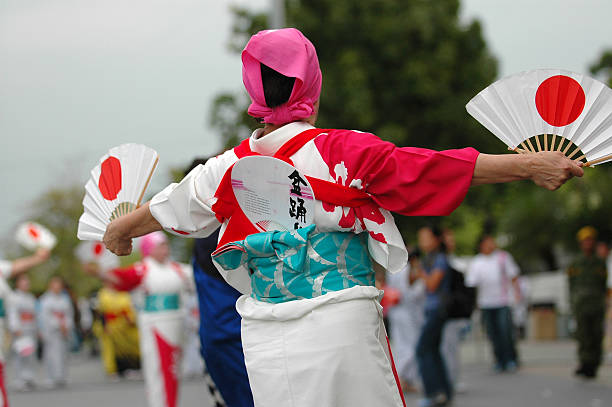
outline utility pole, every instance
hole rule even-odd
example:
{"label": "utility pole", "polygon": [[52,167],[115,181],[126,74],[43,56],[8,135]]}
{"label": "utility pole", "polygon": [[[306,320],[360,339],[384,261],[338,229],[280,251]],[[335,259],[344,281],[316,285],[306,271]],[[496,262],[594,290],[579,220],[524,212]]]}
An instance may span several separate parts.
{"label": "utility pole", "polygon": [[285,27],[285,0],[271,0],[270,24],[270,29],[279,29]]}

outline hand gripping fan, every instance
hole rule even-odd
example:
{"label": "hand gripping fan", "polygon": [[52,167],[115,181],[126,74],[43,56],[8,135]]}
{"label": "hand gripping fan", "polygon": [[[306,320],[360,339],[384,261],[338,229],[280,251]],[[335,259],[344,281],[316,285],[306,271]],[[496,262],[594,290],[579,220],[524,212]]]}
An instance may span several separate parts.
{"label": "hand gripping fan", "polygon": [[18,243],[27,249],[33,251],[39,248],[52,249],[55,245],[57,241],[56,237],[46,228],[35,222],[24,222],[17,227],[15,238]]}
{"label": "hand gripping fan", "polygon": [[240,208],[255,227],[262,232],[276,230],[286,231],[304,227],[313,223],[314,213],[314,195],[312,189],[305,176],[294,167],[279,159],[265,156],[249,156],[241,159],[233,166],[231,176],[232,188]]}
{"label": "hand gripping fan", "polygon": [[100,269],[104,271],[119,267],[119,258],[106,249],[105,245],[101,242],[97,241],[86,241],[80,243],[75,250],[75,254],[81,263],[95,263],[99,265]]}
{"label": "hand gripping fan", "polygon": [[85,185],[86,193],[83,200],[84,212],[79,221],[77,237],[82,240],[90,240],[101,241],[107,226],[114,219],[131,212],[138,208],[158,162],[159,157],[156,151],[144,145],[130,143],[121,145],[113,148],[101,159],[99,164],[91,172],[91,177]]}
{"label": "hand gripping fan", "polygon": [[520,73],[504,78],[490,85],[473,98],[466,106],[467,111],[478,121],[506,144],[510,149],[520,153],[544,151],[561,151],[570,158],[583,161],[587,167],[612,160],[612,90],[602,83],[585,75],[557,69],[540,69]]}

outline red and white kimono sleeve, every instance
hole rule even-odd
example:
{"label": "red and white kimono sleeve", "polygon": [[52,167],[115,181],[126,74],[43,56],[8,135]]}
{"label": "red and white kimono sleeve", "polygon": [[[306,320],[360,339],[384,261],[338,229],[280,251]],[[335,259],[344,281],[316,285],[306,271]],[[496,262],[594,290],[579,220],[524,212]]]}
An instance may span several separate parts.
{"label": "red and white kimono sleeve", "polygon": [[164,228],[168,232],[179,236],[200,238],[210,236],[220,225],[211,208],[216,201],[215,192],[225,173],[230,166],[236,162],[238,158],[234,152],[230,150],[219,156],[209,159],[206,164],[197,166],[179,183],[173,183],[154,196],[150,203],[150,210],[152,215]]}
{"label": "red and white kimono sleeve", "polygon": [[348,186],[365,190],[381,208],[407,216],[446,216],[459,206],[466,194],[471,183],[476,160],[479,154],[474,148],[467,148],[455,150],[437,151],[412,147],[397,147],[391,143],[383,141],[373,134],[344,130],[334,130],[315,139],[315,144],[330,169],[337,175],[339,165]]}
{"label": "red and white kimono sleeve", "polygon": [[391,143],[383,141],[373,134],[346,130],[331,130],[313,140],[318,152],[328,168],[330,176],[336,183],[366,191],[372,198],[372,203],[356,208],[340,208],[322,202],[323,209],[338,220],[337,227],[357,233],[367,231],[369,235],[368,244],[369,251],[374,260],[390,272],[396,272],[402,269],[407,261],[407,253],[400,233],[395,224],[391,212],[409,216],[444,216],[450,214],[464,199],[472,180],[475,163],[479,153],[471,148],[456,150],[439,151],[410,147],[397,147]]}

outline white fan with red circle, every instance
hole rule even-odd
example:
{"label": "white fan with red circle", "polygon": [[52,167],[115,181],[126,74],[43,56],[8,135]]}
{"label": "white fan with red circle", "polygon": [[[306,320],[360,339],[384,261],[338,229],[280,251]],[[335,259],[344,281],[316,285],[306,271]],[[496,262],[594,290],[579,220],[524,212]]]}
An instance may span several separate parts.
{"label": "white fan with red circle", "polygon": [[502,79],[490,85],[473,98],[466,106],[467,111],[484,126],[516,152],[523,153],[543,151],[560,151],[570,158],[583,161],[587,167],[612,160],[612,90],[602,83],[586,75],[558,69],[539,69],[519,73]]}
{"label": "white fan with red circle", "polygon": [[75,254],[81,263],[87,264],[88,263],[94,263],[100,266],[103,271],[119,267],[119,258],[106,249],[105,245],[99,241],[84,241],[79,244],[75,250]]}
{"label": "white fan with red circle", "polygon": [[128,143],[110,149],[108,153],[101,158],[100,162],[91,172],[91,177],[85,185],[86,193],[83,200],[84,212],[79,220],[77,236],[82,240],[102,241],[107,225],[114,219],[136,210],[140,205],[159,159],[157,152],[149,147],[140,144]]}
{"label": "white fan with red circle", "polygon": [[34,222],[24,222],[18,226],[15,237],[16,241],[25,248],[33,251],[39,248],[51,249],[56,245],[57,241],[56,237],[46,228],[38,223]]}

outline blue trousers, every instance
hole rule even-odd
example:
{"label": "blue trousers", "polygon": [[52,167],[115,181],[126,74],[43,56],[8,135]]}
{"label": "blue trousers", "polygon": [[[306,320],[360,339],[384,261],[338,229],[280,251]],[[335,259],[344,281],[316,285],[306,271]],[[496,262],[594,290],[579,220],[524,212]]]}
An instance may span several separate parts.
{"label": "blue trousers", "polygon": [[442,357],[440,348],[445,320],[438,309],[433,309],[429,310],[425,310],[425,322],[422,328],[420,336],[417,343],[416,351],[419,370],[423,382],[424,392],[426,397],[431,398],[440,393],[445,394],[449,400],[452,399],[453,391],[443,357]]}
{"label": "blue trousers", "polygon": [[226,283],[203,272],[194,260],[193,266],[200,307],[200,328],[201,352],[208,371],[228,407],[253,407],[254,404],[246,370],[241,340],[241,319],[235,308],[236,301],[241,294]]}
{"label": "blue trousers", "polygon": [[481,309],[482,319],[488,336],[492,344],[497,368],[504,370],[508,367],[509,363],[517,363],[517,356],[514,338],[512,316],[510,307],[504,306],[505,307],[487,308]]}

